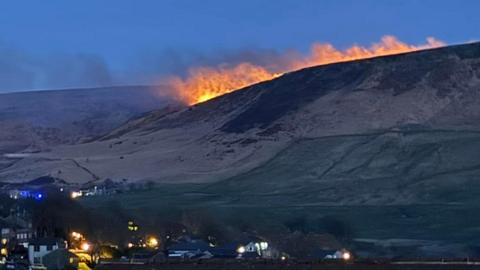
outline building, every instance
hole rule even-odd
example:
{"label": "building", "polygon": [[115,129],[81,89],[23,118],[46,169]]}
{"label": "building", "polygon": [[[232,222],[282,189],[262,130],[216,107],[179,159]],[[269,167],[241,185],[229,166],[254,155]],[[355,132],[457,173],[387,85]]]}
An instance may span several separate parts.
{"label": "building", "polygon": [[336,250],[338,249],[332,249],[330,250],[317,250],[315,253],[315,257],[320,260],[343,260],[347,261],[352,259],[352,256],[350,252],[344,249]]}
{"label": "building", "polygon": [[67,246],[65,241],[57,238],[38,238],[40,239],[35,239],[30,242],[28,246],[28,259],[31,264],[42,264],[44,256],[56,250],[61,249],[65,249]]}
{"label": "building", "polygon": [[15,233],[14,235],[14,230],[12,226],[6,222],[0,221],[0,260],[4,261],[4,257],[5,259],[9,254],[9,253],[11,246],[11,240],[14,239]]}
{"label": "building", "polygon": [[225,259],[232,259],[239,258],[239,250],[242,245],[238,243],[229,243],[224,245],[213,247],[210,251],[212,254],[214,258]]}
{"label": "building", "polygon": [[10,241],[11,239],[15,238],[15,228],[14,224],[11,223],[13,222],[4,219],[0,219],[0,240]]}
{"label": "building", "polygon": [[20,245],[24,247],[24,248],[28,248],[29,241],[34,237],[30,224],[26,228],[19,225],[6,225],[2,226],[0,223],[0,240],[5,246],[8,242],[9,245]]}
{"label": "building", "polygon": [[211,255],[210,251],[212,247],[206,242],[202,240],[194,239],[188,239],[174,244],[168,247],[167,253],[169,258],[175,258],[188,259],[197,258],[205,256],[209,256]]}
{"label": "building", "polygon": [[53,251],[45,255],[42,260],[42,264],[49,270],[63,270],[67,265],[72,267],[71,268],[77,269],[80,261],[79,257],[75,254],[63,248],[59,248],[59,249]]}
{"label": "building", "polygon": [[16,243],[17,245],[21,245],[26,248],[28,248],[29,244],[29,243],[33,237],[33,233],[31,228],[20,228],[15,230],[15,237]]}
{"label": "building", "polygon": [[151,261],[152,257],[154,257],[159,252],[144,249],[141,249],[137,250],[133,253],[131,255],[130,263],[135,264],[145,264]]}
{"label": "building", "polygon": [[240,242],[230,243],[218,246],[214,246],[205,241],[188,237],[183,237],[176,243],[168,247],[167,252],[169,258],[194,259],[207,259],[211,258],[232,259],[277,259],[281,258],[281,253],[274,249],[265,241],[258,239]]}
{"label": "building", "polygon": [[245,244],[239,246],[238,250],[237,250],[239,254],[239,258],[252,259],[258,258],[271,259],[276,259],[280,256],[278,251],[274,250],[268,243],[268,242],[257,239],[256,240],[250,241]]}
{"label": "building", "polygon": [[8,255],[8,248],[7,243],[8,245],[8,240],[4,238],[3,237],[0,241],[0,261],[5,262],[5,260]]}
{"label": "building", "polygon": [[44,196],[43,192],[37,190],[33,190],[21,189],[22,190],[17,189],[13,189],[9,191],[9,197],[16,200],[19,199],[25,199],[32,198],[36,200],[41,200],[45,197]]}

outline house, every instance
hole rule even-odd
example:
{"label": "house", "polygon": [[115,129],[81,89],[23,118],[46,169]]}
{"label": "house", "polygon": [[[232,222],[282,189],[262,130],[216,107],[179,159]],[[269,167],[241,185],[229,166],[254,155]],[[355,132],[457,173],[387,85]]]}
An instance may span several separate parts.
{"label": "house", "polygon": [[0,240],[5,246],[8,242],[9,245],[20,245],[24,247],[24,248],[28,248],[28,243],[33,237],[33,233],[31,228],[31,224],[29,224],[29,227],[23,227],[19,225],[5,225],[3,227],[0,223]]}
{"label": "house", "polygon": [[167,252],[169,258],[174,258],[189,259],[198,258],[206,256],[208,257],[211,256],[210,250],[213,248],[208,243],[202,240],[196,239],[185,239],[168,247]]}
{"label": "house", "polygon": [[323,250],[324,249],[315,251],[315,257],[320,260],[346,260],[346,261],[350,260],[352,256],[350,252],[344,249],[337,249]]}
{"label": "house", "polygon": [[139,263],[143,264],[148,263],[153,256],[156,255],[157,252],[145,249],[140,249],[136,250],[131,254],[130,263],[135,264],[139,264]]}
{"label": "house", "polygon": [[239,249],[242,245],[238,243],[230,243],[228,244],[227,244],[212,248],[210,251],[214,258],[231,259],[240,257],[239,256]]}
{"label": "house", "polygon": [[15,233],[14,226],[12,226],[9,222],[2,220],[0,220],[0,238],[1,242],[7,242],[14,238],[15,237]]}
{"label": "house", "polygon": [[20,189],[13,189],[9,191],[9,196],[10,198],[15,200],[20,199],[25,199],[32,198],[36,200],[42,200],[44,197],[44,193],[40,191],[36,190]]}
{"label": "house", "polygon": [[4,260],[1,258],[5,258],[9,255],[9,251],[11,247],[11,241],[14,237],[14,229],[8,223],[1,220],[0,221],[0,260]]}
{"label": "house", "polygon": [[56,238],[38,238],[40,239],[35,239],[30,242],[28,246],[28,256],[30,264],[43,264],[43,257],[51,252],[61,248],[66,249],[66,241]]}
{"label": "house", "polygon": [[8,240],[4,238],[2,238],[0,242],[0,261],[5,261],[5,259],[8,255]]}
{"label": "house", "polygon": [[167,258],[166,254],[162,251],[160,252],[158,252],[151,257],[149,261],[150,265],[151,264],[165,263],[167,259]]}
{"label": "house", "polygon": [[63,270],[67,265],[72,267],[70,268],[74,269],[77,269],[80,261],[79,257],[75,254],[71,252],[64,248],[60,248],[58,249],[53,251],[45,255],[42,260],[42,264],[47,267],[48,270]]}
{"label": "house", "polygon": [[188,237],[182,237],[174,244],[168,247],[167,252],[169,258],[194,259],[207,259],[211,258],[234,259],[256,259],[260,258],[267,259],[277,259],[281,257],[281,253],[274,249],[265,241],[258,238],[254,238],[250,237],[243,241],[225,244],[226,245],[214,246],[205,241]]}
{"label": "house", "polygon": [[271,247],[268,243],[268,242],[260,240],[256,239],[258,240],[249,241],[244,244],[239,246],[238,250],[239,256],[239,258],[250,259],[262,258],[267,259],[275,259],[279,256],[279,252],[278,252]]}
{"label": "house", "polygon": [[33,233],[31,228],[19,228],[15,230],[15,236],[16,244],[18,245],[22,245],[23,247],[28,248],[29,243],[33,237]]}

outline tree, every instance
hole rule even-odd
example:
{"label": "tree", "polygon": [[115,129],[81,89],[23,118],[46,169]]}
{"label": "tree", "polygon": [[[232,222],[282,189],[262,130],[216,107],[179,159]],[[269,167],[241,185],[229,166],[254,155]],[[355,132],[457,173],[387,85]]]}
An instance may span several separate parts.
{"label": "tree", "polygon": [[0,194],[0,217],[5,218],[9,216],[14,206],[15,202],[15,200],[11,199],[8,195],[2,194]]}
{"label": "tree", "polygon": [[352,238],[353,232],[350,226],[344,222],[337,218],[332,216],[326,216],[317,220],[317,224],[319,228],[319,231],[322,232],[330,234],[343,241],[347,240]]}

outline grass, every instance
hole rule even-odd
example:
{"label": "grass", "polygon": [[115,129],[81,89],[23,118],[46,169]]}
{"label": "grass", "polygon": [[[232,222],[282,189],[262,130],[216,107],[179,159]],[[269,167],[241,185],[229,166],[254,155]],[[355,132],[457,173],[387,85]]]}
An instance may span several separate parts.
{"label": "grass", "polygon": [[100,209],[108,207],[110,201],[115,201],[128,211],[135,214],[154,213],[168,218],[177,216],[184,211],[200,209],[227,223],[249,222],[269,228],[281,227],[293,220],[302,219],[306,230],[320,231],[325,220],[332,220],[345,227],[353,238],[388,239],[412,239],[442,241],[450,243],[475,244],[480,241],[480,181],[480,134],[476,132],[426,130],[417,131],[340,136],[298,141],[262,166],[244,174],[211,184],[169,184],[157,185],[155,189],[138,191],[111,196],[86,198],[81,202],[90,207]]}
{"label": "grass", "polygon": [[441,241],[452,243],[475,244],[480,240],[480,205],[460,204],[424,204],[375,206],[369,205],[311,206],[288,205],[288,204],[271,206],[260,201],[240,201],[232,200],[223,196],[205,195],[195,195],[194,191],[198,190],[199,186],[170,185],[147,191],[142,191],[103,197],[92,197],[81,200],[85,205],[99,209],[103,207],[107,208],[109,202],[116,201],[126,210],[134,214],[153,213],[173,217],[184,211],[199,209],[205,210],[224,222],[233,223],[240,219],[254,222],[266,226],[280,226],[291,220],[306,217],[307,228],[314,231],[318,229],[323,218],[327,217],[346,225],[354,238],[382,239],[411,239]]}

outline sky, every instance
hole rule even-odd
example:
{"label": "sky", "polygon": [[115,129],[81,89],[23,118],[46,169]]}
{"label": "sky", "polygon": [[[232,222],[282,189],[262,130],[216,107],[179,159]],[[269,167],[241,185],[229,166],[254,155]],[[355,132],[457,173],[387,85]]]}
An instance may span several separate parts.
{"label": "sky", "polygon": [[340,48],[346,48],[353,44],[367,45],[377,41],[385,34],[393,35],[405,42],[413,44],[424,43],[426,37],[432,36],[449,44],[460,43],[480,39],[480,1],[474,0],[401,0],[229,0],[72,0],[17,0],[0,2],[0,92],[132,84],[146,84],[155,83],[170,74],[184,74],[190,66],[213,65],[238,62],[243,60],[260,61],[288,50],[307,52],[312,42],[328,42]]}

